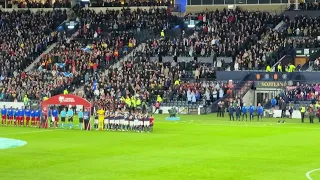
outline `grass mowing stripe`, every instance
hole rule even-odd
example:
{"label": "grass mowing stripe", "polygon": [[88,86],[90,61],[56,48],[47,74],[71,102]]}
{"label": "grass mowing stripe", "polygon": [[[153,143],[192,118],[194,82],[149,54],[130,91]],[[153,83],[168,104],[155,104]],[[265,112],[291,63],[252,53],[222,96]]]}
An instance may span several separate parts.
{"label": "grass mowing stripe", "polygon": [[284,127],[284,125],[289,125],[289,124],[293,125],[296,124],[300,124],[298,123],[292,123],[280,124],[276,123],[272,124],[273,123],[267,124],[263,124],[259,125],[253,124],[255,125],[249,124],[231,124],[213,123],[195,123],[190,121],[188,122],[155,122],[155,124],[162,124],[160,123],[167,124],[191,124],[196,125],[213,126],[219,126],[236,127],[254,127],[252,128],[261,127],[265,127],[280,128],[297,129],[311,129],[315,130],[319,129],[320,131],[320,127],[318,128],[300,127]]}
{"label": "grass mowing stripe", "polygon": [[27,134],[38,133],[45,132],[49,132],[54,131],[61,130],[63,129],[47,129],[45,130],[31,131],[26,131],[13,133],[1,134],[0,135],[1,136],[12,135]]}

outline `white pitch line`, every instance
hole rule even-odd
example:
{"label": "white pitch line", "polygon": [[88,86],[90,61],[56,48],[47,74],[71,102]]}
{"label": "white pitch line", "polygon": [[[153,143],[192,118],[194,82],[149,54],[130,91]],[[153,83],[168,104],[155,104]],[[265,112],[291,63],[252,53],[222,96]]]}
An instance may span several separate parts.
{"label": "white pitch line", "polygon": [[306,174],[307,179],[308,177],[308,180],[313,180],[310,175],[312,173],[316,171],[320,171],[320,167],[319,169],[314,169],[310,171],[309,170]]}
{"label": "white pitch line", "polygon": [[0,135],[1,136],[11,135],[26,134],[40,133],[44,132],[48,132],[60,130],[62,129],[53,129],[51,130],[45,130],[31,131],[26,131],[13,133],[1,134]]}
{"label": "white pitch line", "polygon": [[[190,122],[187,124],[199,125],[212,126],[219,126],[236,127],[259,127],[264,128],[268,127],[275,128],[280,128],[297,129],[309,129],[320,130],[320,128],[316,128],[302,127],[296,127],[284,126],[287,124],[263,124],[259,125],[249,124],[217,124],[211,123],[213,124],[203,123],[198,123]],[[159,123],[168,124],[186,124],[188,123],[181,123],[163,122],[155,122],[155,124]],[[298,123],[286,123],[289,124],[300,124]],[[279,126],[276,126],[277,125]]]}

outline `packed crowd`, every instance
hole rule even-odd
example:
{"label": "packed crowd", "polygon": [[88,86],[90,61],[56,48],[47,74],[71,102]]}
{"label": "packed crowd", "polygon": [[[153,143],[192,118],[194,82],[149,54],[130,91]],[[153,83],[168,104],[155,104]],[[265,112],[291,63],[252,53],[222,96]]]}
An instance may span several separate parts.
{"label": "packed crowd", "polygon": [[[311,10],[318,10],[320,9],[320,5],[319,2],[300,2],[298,5],[298,9],[301,10],[306,10],[304,11]],[[295,4],[291,4],[289,8],[289,10],[295,10]]]}
{"label": "packed crowd", "polygon": [[1,77],[11,77],[17,73],[24,70],[28,65],[34,61],[36,57],[46,50],[49,45],[57,41],[58,36],[56,30],[55,32],[56,27],[66,19],[66,11],[56,10],[48,12],[39,11],[34,13],[28,10],[26,11],[13,11],[12,13],[0,11],[0,39],[1,47],[0,51],[1,55],[0,57],[0,61],[3,65],[0,70]]}
{"label": "packed crowd", "polygon": [[311,101],[312,104],[316,104],[314,103],[319,100],[320,86],[319,84],[297,84],[297,86],[295,86],[287,87],[286,91],[283,93],[281,95],[286,102],[290,102],[291,101],[295,102],[304,101]]}
{"label": "packed crowd", "polygon": [[57,0],[53,3],[50,1],[49,0],[45,1],[41,1],[37,0],[33,1],[27,0],[19,0],[17,1],[8,1],[8,8],[12,8],[12,7],[16,6],[19,8],[71,8],[71,1],[69,0]]}
{"label": "packed crowd", "polygon": [[114,0],[98,0],[100,1],[92,2],[91,5],[93,7],[120,7],[137,6],[168,6],[170,5],[170,1],[166,0],[159,1],[147,0],[132,0],[128,1]]}
{"label": "packed crowd", "polygon": [[95,12],[94,10],[84,9],[80,9],[77,13],[78,17],[77,19],[84,27],[85,25],[88,32],[88,37],[86,38],[91,38],[106,35],[112,31],[141,31],[146,29],[152,32],[156,35],[160,35],[161,30],[168,28],[175,24],[179,23],[178,17],[167,13],[165,9],[154,8],[149,10],[143,10],[139,8],[135,10],[126,9],[118,10],[107,10],[103,12]]}
{"label": "packed crowd", "polygon": [[218,83],[214,80],[216,75],[211,65],[193,61],[189,62],[167,62],[163,63],[150,60],[146,53],[148,49],[144,49],[140,52],[136,52],[136,54],[128,60],[123,63],[121,67],[104,71],[97,74],[91,78],[87,75],[84,91],[85,97],[89,99],[96,99],[98,104],[114,109],[118,107],[122,107],[129,104],[134,108],[142,104],[142,107],[147,104],[161,103],[165,103],[173,101],[180,101],[191,104],[200,103],[204,101],[208,103],[214,102],[231,91],[233,85],[225,83]]}
{"label": "packed crowd", "polygon": [[267,30],[276,26],[282,19],[280,16],[274,16],[268,13],[243,11],[239,9],[233,10],[224,10],[220,11],[215,11],[198,14],[198,29],[195,33],[188,37],[184,36],[179,39],[174,39],[174,38],[162,40],[154,43],[157,48],[159,54],[160,50],[164,56],[173,56],[171,55],[195,57],[193,56],[211,57],[232,57],[234,61],[239,63],[239,69],[246,68],[250,68],[263,69],[259,66],[264,64],[269,54],[272,54],[276,48],[271,42],[266,46],[264,42],[260,42],[261,36],[267,33]]}
{"label": "packed crowd", "polygon": [[[120,13],[112,11],[97,14],[92,12],[85,14],[88,12],[80,12],[87,21],[82,21],[82,26],[74,40],[66,39],[60,40],[57,45],[48,53],[43,55],[40,60],[35,69],[30,72],[23,72],[24,67],[13,72],[13,76],[2,76],[3,93],[2,100],[17,101],[21,101],[23,97],[27,94],[29,99],[35,99],[39,100],[44,97],[48,97],[65,92],[63,90],[73,91],[94,75],[100,71],[106,69],[112,64],[116,63],[124,56],[128,54],[131,50],[137,46],[136,34],[132,32],[133,29],[137,30],[135,26],[130,26],[123,28],[116,28],[116,30],[103,29],[99,24],[106,25],[104,21],[101,24],[100,18],[115,17]],[[160,26],[170,23],[170,18],[159,9],[148,12],[138,10],[133,12],[129,11],[122,11],[118,19],[113,19],[109,22],[123,24],[130,19],[123,20],[123,17],[130,16],[142,16],[135,21],[143,24],[141,28],[149,29],[154,28],[155,23]],[[158,19],[150,24],[151,17]],[[156,34],[160,33],[160,28]],[[39,52],[36,56],[40,55],[40,50]],[[111,16],[104,16],[108,14]]]}

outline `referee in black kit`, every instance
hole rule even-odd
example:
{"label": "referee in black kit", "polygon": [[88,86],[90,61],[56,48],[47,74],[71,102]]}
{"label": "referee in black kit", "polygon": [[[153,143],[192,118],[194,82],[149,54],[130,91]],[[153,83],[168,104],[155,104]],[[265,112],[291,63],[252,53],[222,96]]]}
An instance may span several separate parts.
{"label": "referee in black kit", "polygon": [[85,126],[85,130],[90,130],[90,114],[86,108],[83,114],[84,126],[85,124],[84,128]]}

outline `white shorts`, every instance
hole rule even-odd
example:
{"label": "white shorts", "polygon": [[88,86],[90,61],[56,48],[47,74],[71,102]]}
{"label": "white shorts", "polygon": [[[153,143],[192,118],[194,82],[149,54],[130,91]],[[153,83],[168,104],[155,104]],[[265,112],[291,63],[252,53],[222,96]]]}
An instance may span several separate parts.
{"label": "white shorts", "polygon": [[105,119],[104,122],[104,124],[108,124],[108,119]]}
{"label": "white shorts", "polygon": [[116,120],[116,124],[120,124],[120,120]]}
{"label": "white shorts", "polygon": [[134,120],[134,124],[133,122],[134,126],[138,126],[139,125],[139,121],[138,120]]}
{"label": "white shorts", "polygon": [[51,118],[52,122],[56,121],[55,120],[55,117],[53,115]]}
{"label": "white shorts", "polygon": [[115,120],[110,120],[110,124],[115,124]]}
{"label": "white shorts", "polygon": [[120,124],[123,125],[125,123],[124,120],[120,120]]}
{"label": "white shorts", "polygon": [[124,125],[129,125],[129,121],[125,120],[124,121]]}
{"label": "white shorts", "polygon": [[98,119],[95,119],[94,122],[96,124],[98,124],[99,120],[98,122]]}
{"label": "white shorts", "polygon": [[143,126],[144,122],[145,121],[139,121],[139,125],[142,126]]}
{"label": "white shorts", "polygon": [[150,126],[150,122],[148,121],[144,121],[144,126]]}

